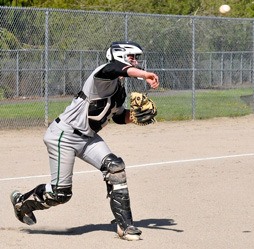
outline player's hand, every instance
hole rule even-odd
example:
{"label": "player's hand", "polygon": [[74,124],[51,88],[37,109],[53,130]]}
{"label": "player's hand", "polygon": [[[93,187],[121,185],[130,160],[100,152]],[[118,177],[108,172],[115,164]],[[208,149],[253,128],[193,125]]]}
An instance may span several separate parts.
{"label": "player's hand", "polygon": [[149,72],[135,68],[136,67],[131,67],[127,69],[127,72],[130,77],[142,78],[154,89],[158,87],[159,85],[159,81],[158,77],[155,73]]}
{"label": "player's hand", "polygon": [[148,84],[154,89],[156,89],[159,85],[159,80],[157,75],[153,73],[149,72],[146,72],[146,78],[145,78]]}

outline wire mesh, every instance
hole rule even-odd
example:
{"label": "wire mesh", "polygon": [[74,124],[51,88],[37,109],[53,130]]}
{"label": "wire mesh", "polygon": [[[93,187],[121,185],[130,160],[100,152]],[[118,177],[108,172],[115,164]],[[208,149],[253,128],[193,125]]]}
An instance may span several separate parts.
{"label": "wire mesh", "polygon": [[126,88],[128,93],[132,91],[144,91],[154,98],[160,107],[158,119],[165,120],[172,120],[244,115],[252,112],[253,92],[253,19],[245,19],[210,17],[159,15],[128,13],[79,11],[69,10],[25,8],[0,7],[0,123],[2,128],[36,126],[47,124],[53,120],[70,102],[72,97],[80,90],[84,82],[93,70],[99,65],[106,62],[105,53],[112,41],[130,40],[138,42],[144,49],[145,68],[158,74],[160,79],[160,88],[152,91],[144,81],[133,79],[126,79]]}

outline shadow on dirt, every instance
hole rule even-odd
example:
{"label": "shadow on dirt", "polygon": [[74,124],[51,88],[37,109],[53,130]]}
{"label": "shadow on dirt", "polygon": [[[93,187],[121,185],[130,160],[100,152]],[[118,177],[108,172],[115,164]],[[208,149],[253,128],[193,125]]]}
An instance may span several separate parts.
{"label": "shadow on dirt", "polygon": [[[33,234],[41,234],[62,235],[79,235],[91,232],[98,231],[116,231],[116,224],[89,224],[83,226],[68,228],[70,229],[50,229],[46,228],[40,229],[22,229],[21,231],[26,233]],[[175,232],[184,232],[184,230],[174,229],[170,227],[177,225],[172,219],[146,219],[144,220],[136,221],[134,225],[140,228],[154,229],[158,229],[167,230]]]}

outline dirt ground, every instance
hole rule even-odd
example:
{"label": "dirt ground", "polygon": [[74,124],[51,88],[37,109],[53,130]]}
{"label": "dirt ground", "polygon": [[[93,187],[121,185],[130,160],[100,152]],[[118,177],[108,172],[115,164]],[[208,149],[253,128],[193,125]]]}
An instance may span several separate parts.
{"label": "dirt ground", "polygon": [[0,160],[1,164],[0,171],[0,247],[4,249],[24,248],[28,249],[79,248],[92,248],[115,249],[136,248],[143,249],[147,248],[212,249],[254,249],[254,241],[254,115],[244,117],[238,118],[223,118],[199,121],[165,122],[143,127],[138,127],[134,125],[118,126],[114,124],[110,124],[100,133],[115,154],[122,157],[125,161],[131,200],[131,205],[135,224],[143,231],[142,240],[134,242],[123,241],[117,238],[115,232],[115,225],[109,224],[113,218],[106,195],[106,188],[100,173],[90,166],[77,159],[74,171],[73,197],[68,203],[42,211],[36,211],[37,224],[30,226],[20,223],[15,217],[8,195],[15,189],[25,192],[42,183],[50,182],[47,152],[42,140],[46,128],[0,131]]}

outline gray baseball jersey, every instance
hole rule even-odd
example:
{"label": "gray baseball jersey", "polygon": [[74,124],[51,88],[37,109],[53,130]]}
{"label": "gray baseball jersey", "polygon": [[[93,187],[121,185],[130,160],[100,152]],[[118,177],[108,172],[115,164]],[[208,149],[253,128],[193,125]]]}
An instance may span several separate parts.
{"label": "gray baseball jersey", "polygon": [[112,152],[102,138],[97,133],[108,123],[111,118],[117,123],[121,124],[125,124],[125,109],[123,105],[126,95],[123,83],[120,78],[123,77],[128,77],[126,64],[116,61],[101,65],[95,69],[85,82],[81,92],[74,98],[69,106],[65,110],[48,128],[44,137],[44,141],[48,149],[51,173],[51,184],[61,186],[72,185],[73,165],[74,167],[75,157],[77,157],[99,169],[100,169],[103,158]]}

